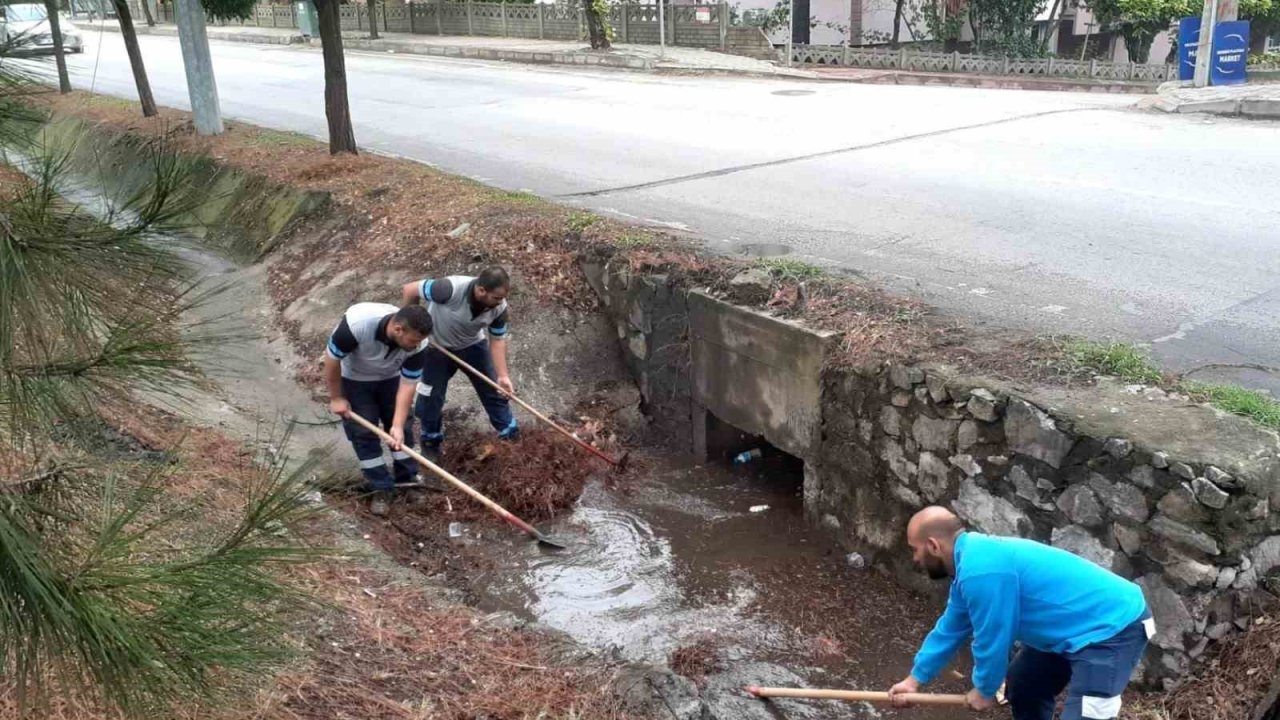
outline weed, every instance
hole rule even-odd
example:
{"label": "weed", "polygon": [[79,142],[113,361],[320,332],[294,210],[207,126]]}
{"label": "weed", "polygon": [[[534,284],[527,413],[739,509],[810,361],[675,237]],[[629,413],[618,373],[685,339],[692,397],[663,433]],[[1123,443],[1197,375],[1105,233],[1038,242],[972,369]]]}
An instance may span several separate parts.
{"label": "weed", "polygon": [[628,234],[619,237],[613,241],[613,246],[623,249],[628,249],[652,247],[655,244],[653,239],[646,236],[641,235]]}
{"label": "weed", "polygon": [[1107,343],[1076,339],[1069,339],[1059,345],[1068,371],[1074,373],[1090,373],[1115,376],[1131,382],[1161,384],[1163,380],[1163,374],[1153,363],[1146,351],[1133,344],[1117,342]]}
{"label": "weed", "polygon": [[501,193],[500,197],[508,202],[512,204],[532,206],[539,205],[544,203],[543,199],[533,193],[521,191]]}
{"label": "weed", "polygon": [[800,260],[785,258],[763,258],[756,261],[756,266],[766,270],[775,278],[801,281],[815,278],[823,275],[823,269]]}
{"label": "weed", "polygon": [[1280,429],[1280,402],[1263,393],[1234,385],[1212,385],[1187,382],[1180,385],[1179,389],[1198,401],[1206,402],[1226,412],[1245,417],[1262,426],[1273,429]]}
{"label": "weed", "polygon": [[570,214],[567,223],[567,227],[571,232],[579,234],[601,219],[597,216],[588,212],[575,211]]}

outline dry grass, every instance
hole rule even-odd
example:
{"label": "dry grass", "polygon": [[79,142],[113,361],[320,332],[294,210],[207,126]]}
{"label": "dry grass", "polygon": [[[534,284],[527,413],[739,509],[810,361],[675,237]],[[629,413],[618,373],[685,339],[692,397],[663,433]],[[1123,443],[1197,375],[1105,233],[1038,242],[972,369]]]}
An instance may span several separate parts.
{"label": "dry grass", "polygon": [[[290,580],[318,599],[326,610],[299,619],[292,639],[301,651],[297,662],[251,686],[230,688],[226,703],[214,708],[174,707],[165,716],[174,720],[428,719],[453,720],[581,717],[620,720],[632,717],[619,711],[609,690],[612,668],[605,666],[584,666],[562,656],[559,646],[540,633],[494,625],[470,608],[450,602],[397,570],[366,557],[346,557],[286,568]],[[238,490],[249,472],[260,472],[251,449],[211,429],[190,427],[171,414],[139,405],[104,412],[107,422],[132,442],[138,452],[169,451],[175,463],[171,490],[180,501],[200,507],[199,521],[188,532],[232,516],[243,496]],[[48,720],[116,720],[117,714],[79,698],[62,697],[35,715]],[[342,521],[323,514],[306,527],[307,541],[320,546],[351,545]],[[18,717],[15,696],[0,683],[0,717]],[[515,463],[515,455],[507,450],[490,459],[476,457],[469,462]],[[451,553],[446,544],[427,548],[427,553]],[[540,500],[557,506],[568,499],[564,499]]]}
{"label": "dry grass", "polygon": [[1217,648],[1216,654],[1185,683],[1171,692],[1136,695],[1130,698],[1128,716],[1136,720],[1248,720],[1280,671],[1280,617],[1266,616],[1258,618],[1250,632],[1226,640]]}
{"label": "dry grass", "polygon": [[693,643],[680,647],[671,652],[668,659],[668,664],[672,671],[698,683],[702,682],[708,675],[716,672],[723,668],[716,644],[711,638],[702,638]]}
{"label": "dry grass", "polygon": [[[753,263],[743,259],[712,255],[668,236],[553,205],[523,194],[501,192],[414,162],[371,155],[331,157],[323,143],[239,123],[229,123],[227,134],[210,139],[194,135],[186,113],[165,109],[158,120],[143,120],[126,104],[79,94],[49,100],[55,111],[88,119],[115,131],[165,136],[174,150],[210,156],[225,164],[298,188],[330,192],[336,202],[329,210],[303,223],[283,242],[271,266],[269,286],[278,308],[285,308],[312,289],[317,279],[349,268],[394,269],[407,279],[442,273],[467,272],[489,263],[507,264],[518,281],[513,296],[522,307],[544,302],[583,311],[596,307],[596,300],[577,265],[578,257],[608,247],[607,253],[623,252],[636,272],[666,273],[673,283],[726,292],[730,278]],[[809,273],[775,272],[772,297],[762,307],[844,335],[831,361],[842,366],[919,357],[937,347],[940,335],[926,320],[927,310],[919,303],[890,296],[864,284],[844,278],[812,278]],[[471,229],[455,239],[447,234],[465,224]],[[537,287],[537,297],[520,297],[521,289]],[[293,337],[308,348],[319,339]]]}

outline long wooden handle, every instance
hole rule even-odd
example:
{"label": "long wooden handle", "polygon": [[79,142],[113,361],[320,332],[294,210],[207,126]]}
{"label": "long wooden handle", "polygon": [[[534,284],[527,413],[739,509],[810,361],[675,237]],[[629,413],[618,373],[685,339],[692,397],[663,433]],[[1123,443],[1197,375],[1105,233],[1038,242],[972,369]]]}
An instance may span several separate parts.
{"label": "long wooden handle", "polygon": [[[504,520],[536,538],[541,534],[537,530],[490,499],[455,477],[447,471],[431,462],[408,446],[403,446],[402,450],[414,460],[485,506]],[[393,438],[381,428],[354,412],[350,412],[347,417],[353,421],[378,435],[383,441],[389,444],[393,442]]]}
{"label": "long wooden handle", "polygon": [[470,365],[453,353],[442,347],[433,344],[430,349],[437,350],[472,375],[478,378],[499,392],[508,397],[530,413],[585,449],[615,466],[619,465],[620,461],[616,460],[595,448],[555,422],[512,393],[507,392],[486,375]]}
{"label": "long wooden handle", "polygon": [[[749,687],[746,691],[757,697],[774,697],[816,699],[827,699],[887,703],[891,701],[888,692],[768,687]],[[899,696],[903,700],[914,705],[966,705],[966,696],[951,694],[910,693]]]}

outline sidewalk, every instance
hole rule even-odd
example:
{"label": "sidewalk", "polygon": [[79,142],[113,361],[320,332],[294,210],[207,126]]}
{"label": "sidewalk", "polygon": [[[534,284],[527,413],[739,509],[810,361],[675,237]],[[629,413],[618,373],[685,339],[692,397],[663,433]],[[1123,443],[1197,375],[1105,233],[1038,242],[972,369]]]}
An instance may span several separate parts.
{"label": "sidewalk", "polygon": [[[1151,94],[1156,87],[1146,83],[944,73],[864,69],[813,65],[789,68],[783,64],[704,49],[668,46],[663,54],[656,45],[616,44],[609,52],[594,51],[578,42],[483,36],[444,36],[382,32],[378,40],[371,40],[365,31],[343,33],[345,49],[358,51],[397,53],[520,63],[589,66],[674,74],[725,74],[746,77],[783,78],[876,84],[925,85],[999,89]],[[295,29],[209,26],[207,33],[210,40],[264,44],[303,44],[319,46],[319,38],[308,38]],[[176,28],[170,25],[136,26],[139,34],[177,36]],[[103,24],[101,29],[118,33],[119,27],[113,21]]]}
{"label": "sidewalk", "polygon": [[1265,119],[1280,119],[1280,83],[1249,84],[1233,86],[1197,88],[1184,86],[1179,82],[1169,82],[1160,86],[1158,97],[1145,105],[1165,112],[1176,113],[1202,113]]}
{"label": "sidewalk", "polygon": [[[664,54],[655,45],[617,44],[608,52],[594,51],[578,42],[496,37],[444,36],[382,32],[378,40],[371,40],[366,33],[344,32],[343,39],[345,49],[525,63],[607,67],[659,72],[726,73],[763,77],[787,77],[812,79],[817,76],[811,72],[786,68],[767,61],[697,48],[667,47]],[[306,37],[295,29],[210,26],[207,31],[209,39],[218,41],[289,45],[296,44],[319,45],[319,39]],[[140,24],[136,29],[139,34],[177,36],[176,27],[169,25],[146,26]],[[101,25],[105,31],[118,32],[119,28],[111,21]],[[91,27],[96,31],[98,26],[85,24],[86,30]]]}

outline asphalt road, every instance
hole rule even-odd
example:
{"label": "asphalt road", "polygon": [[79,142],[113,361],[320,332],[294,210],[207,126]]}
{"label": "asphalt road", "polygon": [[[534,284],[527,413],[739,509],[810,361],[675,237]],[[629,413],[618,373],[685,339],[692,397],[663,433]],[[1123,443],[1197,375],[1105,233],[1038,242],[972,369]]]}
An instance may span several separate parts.
{"label": "asphalt road", "polygon": [[[1132,109],[1133,96],[658,76],[506,65],[397,55],[350,53],[347,62],[357,140],[366,148],[420,160],[486,182],[685,231],[724,251],[787,251],[812,261],[848,269],[954,313],[994,324],[1149,343],[1165,366],[1205,379],[1229,379],[1279,390],[1280,360],[1280,123],[1158,115]],[[225,116],[323,137],[322,64],[316,49],[214,43],[212,52]],[[131,98],[135,92],[119,34],[86,37],[87,52],[72,59],[75,86]],[[189,107],[176,38],[145,36],[140,39],[158,103]]]}

